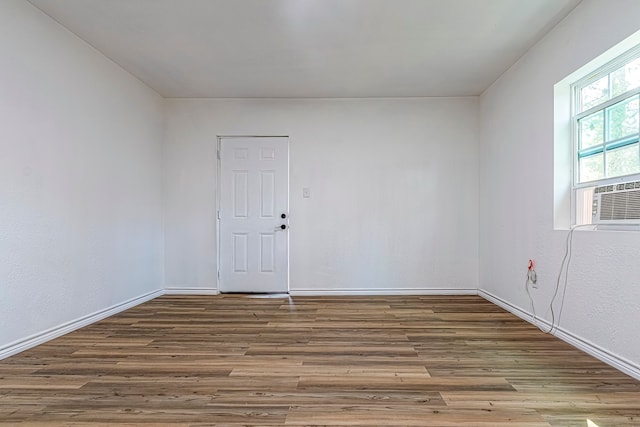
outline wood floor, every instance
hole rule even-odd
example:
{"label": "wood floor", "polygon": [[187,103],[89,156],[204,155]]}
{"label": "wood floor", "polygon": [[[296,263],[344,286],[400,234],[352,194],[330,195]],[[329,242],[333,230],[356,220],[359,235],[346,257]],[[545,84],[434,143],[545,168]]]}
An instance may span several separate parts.
{"label": "wood floor", "polygon": [[158,425],[203,426],[211,425],[442,426],[587,426],[588,419],[600,427],[640,426],[640,382],[577,350],[478,297],[326,297],[254,298],[228,295],[204,297],[162,297],[0,362],[0,425]]}

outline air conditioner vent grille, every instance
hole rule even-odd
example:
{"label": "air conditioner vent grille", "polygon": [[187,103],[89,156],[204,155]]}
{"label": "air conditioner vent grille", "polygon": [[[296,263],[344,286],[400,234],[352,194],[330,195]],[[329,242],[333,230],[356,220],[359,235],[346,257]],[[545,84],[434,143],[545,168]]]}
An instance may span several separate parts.
{"label": "air conditioner vent grille", "polygon": [[640,189],[636,189],[629,191],[623,191],[601,194],[600,217],[600,221],[633,220],[640,220]]}

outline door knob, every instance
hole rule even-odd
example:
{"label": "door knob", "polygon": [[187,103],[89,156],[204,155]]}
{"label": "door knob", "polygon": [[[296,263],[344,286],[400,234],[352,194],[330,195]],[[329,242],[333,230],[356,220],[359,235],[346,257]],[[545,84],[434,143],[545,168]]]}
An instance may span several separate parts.
{"label": "door knob", "polygon": [[288,227],[284,224],[283,224],[279,227],[283,230],[284,230]]}
{"label": "door knob", "polygon": [[282,219],[284,219],[288,216],[284,213],[282,213],[281,216]]}

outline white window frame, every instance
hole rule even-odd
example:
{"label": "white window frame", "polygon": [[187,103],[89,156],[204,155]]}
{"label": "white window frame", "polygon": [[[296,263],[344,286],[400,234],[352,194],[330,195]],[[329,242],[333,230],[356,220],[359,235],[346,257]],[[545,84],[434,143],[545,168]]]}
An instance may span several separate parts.
{"label": "white window frame", "polygon": [[[574,163],[575,157],[573,143],[574,137],[573,132],[572,117],[574,97],[572,87],[585,79],[593,76],[609,64],[640,47],[640,29],[609,48],[599,53],[594,51],[582,52],[573,52],[569,57],[584,64],[559,80],[553,86],[553,230],[570,230],[576,223],[576,191],[575,187],[577,167]],[[588,230],[586,227],[579,230]]]}
{"label": "white window frame", "polygon": [[[573,225],[580,224],[591,224],[590,203],[586,203],[583,199],[590,198],[595,187],[628,181],[640,180],[640,172],[621,176],[610,177],[579,183],[579,163],[580,159],[579,150],[579,120],[634,96],[640,96],[640,87],[630,90],[578,113],[581,106],[581,89],[608,75],[626,64],[640,57],[640,45],[636,45],[586,76],[572,83],[570,87],[571,100],[570,111],[570,132],[572,160],[571,181],[571,222]],[[602,146],[603,160],[606,175],[606,151],[613,149],[606,146],[622,143],[618,148],[625,146],[623,137],[620,141],[603,142]],[[605,135],[607,118],[605,113],[604,121]],[[627,145],[639,143],[640,141],[635,140]],[[598,151],[599,146],[593,147]]]}
{"label": "white window frame", "polygon": [[[640,87],[623,93],[617,96],[578,113],[581,101],[581,89],[609,74],[627,63],[632,61],[640,57],[640,44],[632,49],[614,59],[584,78],[571,85],[572,102],[571,105],[571,143],[573,160],[572,164],[573,168],[572,173],[572,189],[574,193],[577,189],[589,187],[594,187],[619,182],[640,179],[640,172],[626,175],[606,178],[579,183],[579,120],[618,103],[624,100],[640,94]],[[605,172],[606,170],[606,146],[609,144],[615,144],[620,141],[613,141],[608,143],[603,142],[604,164]],[[606,125],[606,115],[604,119]]]}

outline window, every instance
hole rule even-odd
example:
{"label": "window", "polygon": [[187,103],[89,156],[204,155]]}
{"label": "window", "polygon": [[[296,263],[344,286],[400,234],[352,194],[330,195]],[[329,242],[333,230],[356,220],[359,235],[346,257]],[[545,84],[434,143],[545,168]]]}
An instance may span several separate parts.
{"label": "window", "polygon": [[566,230],[576,225],[593,223],[593,199],[596,188],[640,179],[640,116],[640,30],[631,35],[587,62],[555,84],[553,88],[553,131],[554,135],[553,192],[553,229]]}
{"label": "window", "polygon": [[575,171],[574,176],[574,189],[592,187],[614,178],[640,175],[640,49],[636,49],[619,57],[582,80],[573,85],[573,108],[572,115],[574,158]]}

